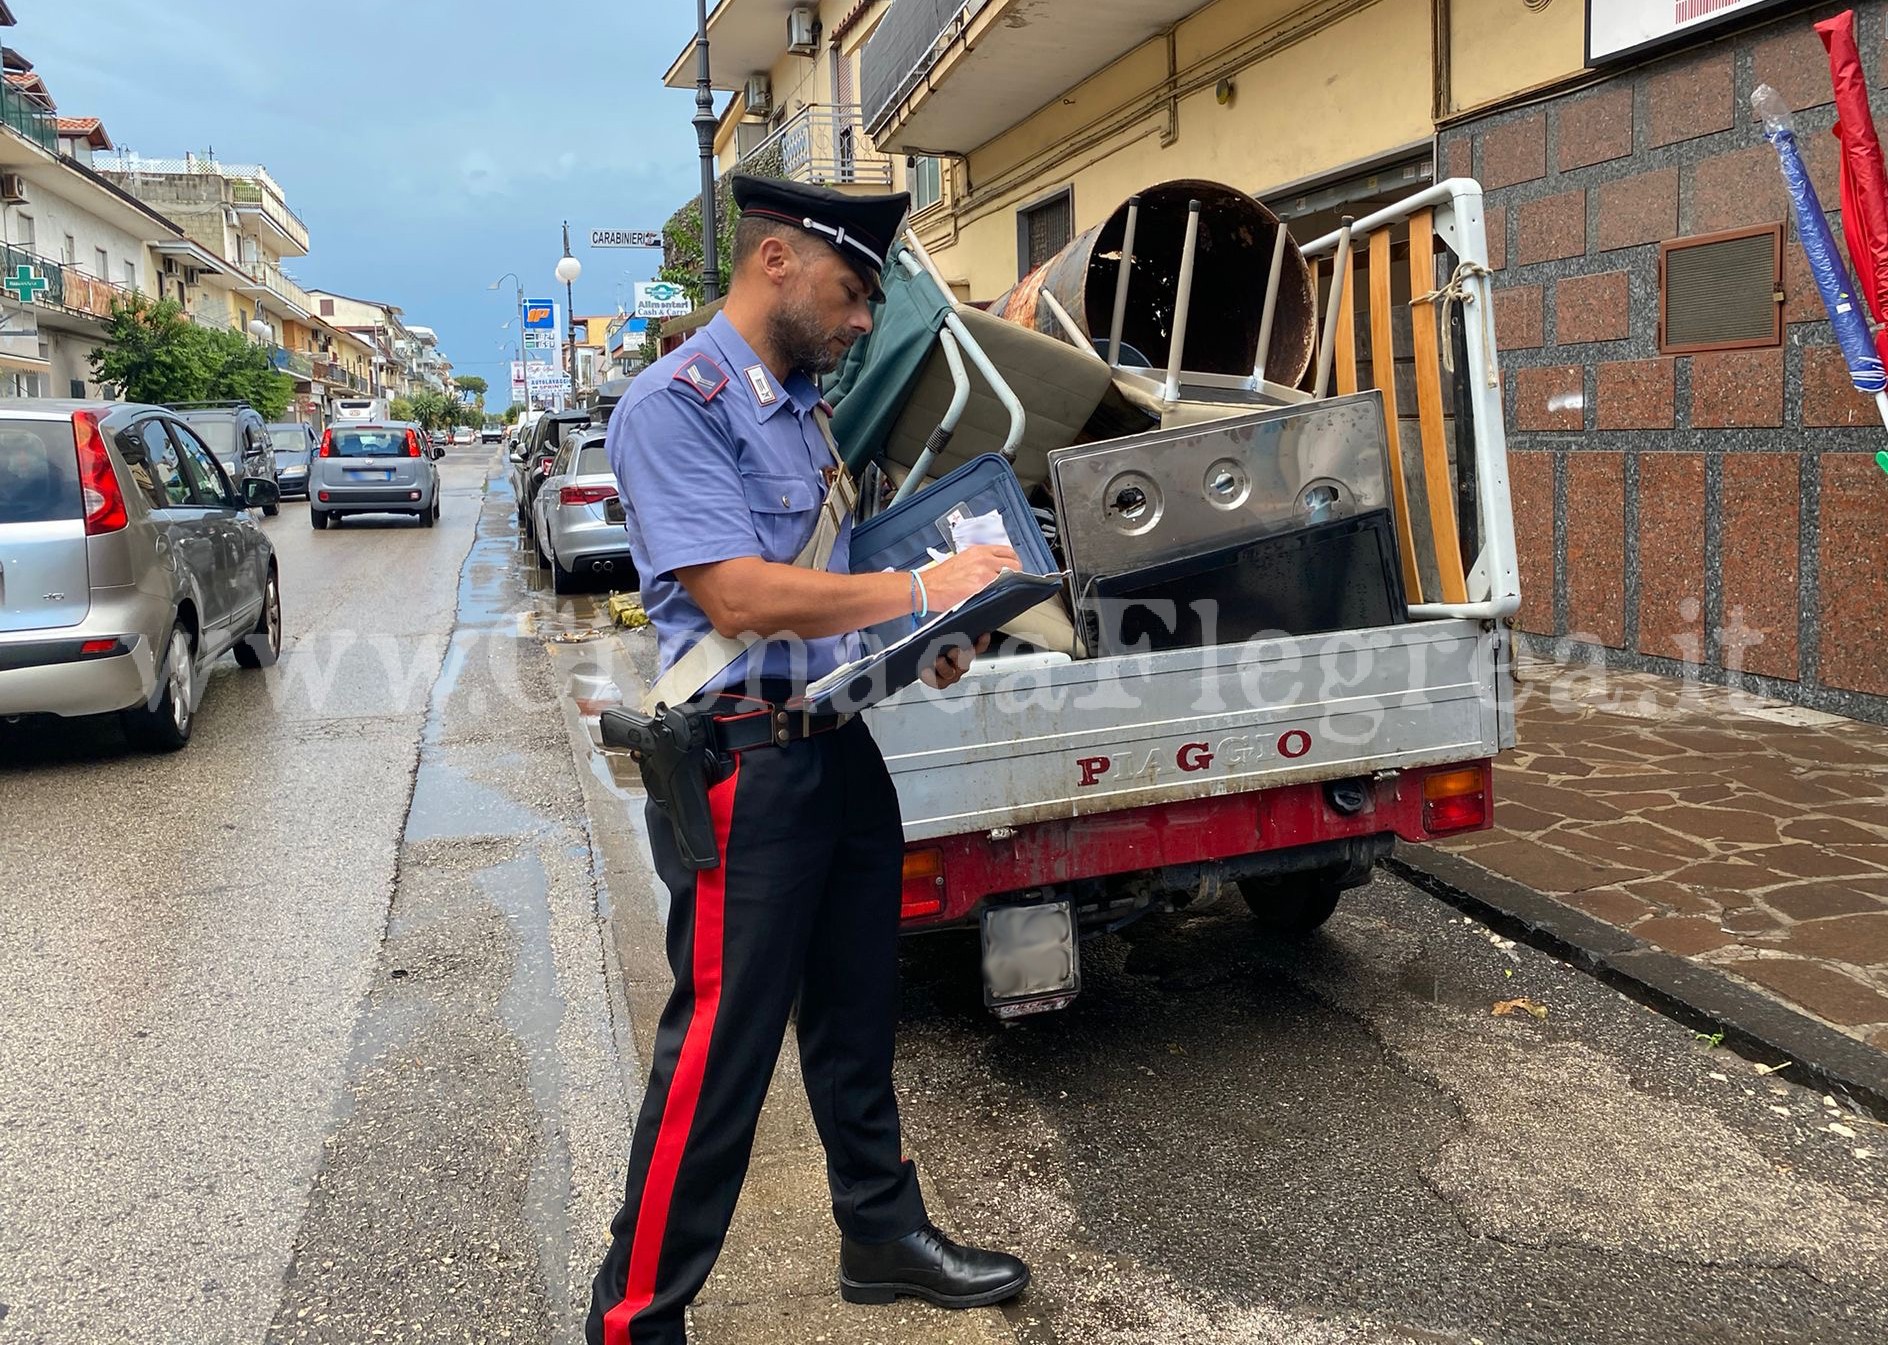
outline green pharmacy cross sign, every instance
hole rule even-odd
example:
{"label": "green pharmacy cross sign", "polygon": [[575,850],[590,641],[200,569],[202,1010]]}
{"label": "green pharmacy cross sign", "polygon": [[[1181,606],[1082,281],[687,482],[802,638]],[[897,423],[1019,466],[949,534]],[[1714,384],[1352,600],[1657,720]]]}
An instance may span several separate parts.
{"label": "green pharmacy cross sign", "polygon": [[35,302],[39,293],[49,288],[50,282],[30,265],[22,263],[16,266],[12,274],[4,278],[0,283],[22,303],[30,304]]}

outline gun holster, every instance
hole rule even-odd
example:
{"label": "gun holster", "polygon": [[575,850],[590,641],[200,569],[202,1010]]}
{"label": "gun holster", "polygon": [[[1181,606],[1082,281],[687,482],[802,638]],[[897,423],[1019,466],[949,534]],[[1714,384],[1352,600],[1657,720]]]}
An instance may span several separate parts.
{"label": "gun holster", "polygon": [[708,798],[710,783],[723,777],[726,767],[716,750],[712,716],[700,708],[658,705],[652,716],[622,707],[608,709],[600,716],[600,733],[605,746],[628,750],[637,761],[648,797],[662,810],[671,823],[682,861],[690,870],[711,870],[721,864]]}

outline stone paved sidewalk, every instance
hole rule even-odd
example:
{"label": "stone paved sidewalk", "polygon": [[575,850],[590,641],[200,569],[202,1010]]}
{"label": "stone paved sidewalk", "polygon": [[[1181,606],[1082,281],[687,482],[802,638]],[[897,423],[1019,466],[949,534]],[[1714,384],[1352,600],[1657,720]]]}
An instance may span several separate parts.
{"label": "stone paved sidewalk", "polygon": [[1888,1049],[1888,729],[1707,686],[1535,661],[1519,667],[1518,748],[1496,766],[1496,828],[1450,846],[1462,859],[1622,929],[1645,943],[1728,973],[1875,1047]]}

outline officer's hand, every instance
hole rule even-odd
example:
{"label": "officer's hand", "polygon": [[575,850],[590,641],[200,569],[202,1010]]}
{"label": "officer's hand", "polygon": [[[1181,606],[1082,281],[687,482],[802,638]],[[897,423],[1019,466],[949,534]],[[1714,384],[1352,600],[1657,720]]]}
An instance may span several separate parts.
{"label": "officer's hand", "polygon": [[1016,552],[1008,546],[979,545],[966,548],[948,559],[922,572],[920,576],[933,614],[950,609],[984,588],[1004,570],[1022,570],[1023,566]]}
{"label": "officer's hand", "polygon": [[959,680],[970,667],[976,654],[983,653],[989,646],[991,637],[987,634],[979,638],[973,650],[960,645],[953,647],[938,657],[932,668],[920,673],[920,679],[928,686],[939,689],[947,688]]}

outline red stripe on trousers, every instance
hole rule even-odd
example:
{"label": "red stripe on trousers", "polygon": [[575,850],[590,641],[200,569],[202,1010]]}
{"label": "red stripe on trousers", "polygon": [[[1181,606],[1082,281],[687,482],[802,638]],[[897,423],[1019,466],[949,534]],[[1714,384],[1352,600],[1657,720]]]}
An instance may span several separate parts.
{"label": "red stripe on trousers", "polygon": [[736,755],[734,771],[711,790],[709,800],[720,865],[700,872],[696,880],[692,972],[694,1007],[670,1085],[632,1235],[632,1248],[623,1298],[604,1318],[604,1345],[629,1345],[629,1322],[652,1301],[672,1197],[701,1091],[722,988],[723,922],[729,838],[740,757]]}

